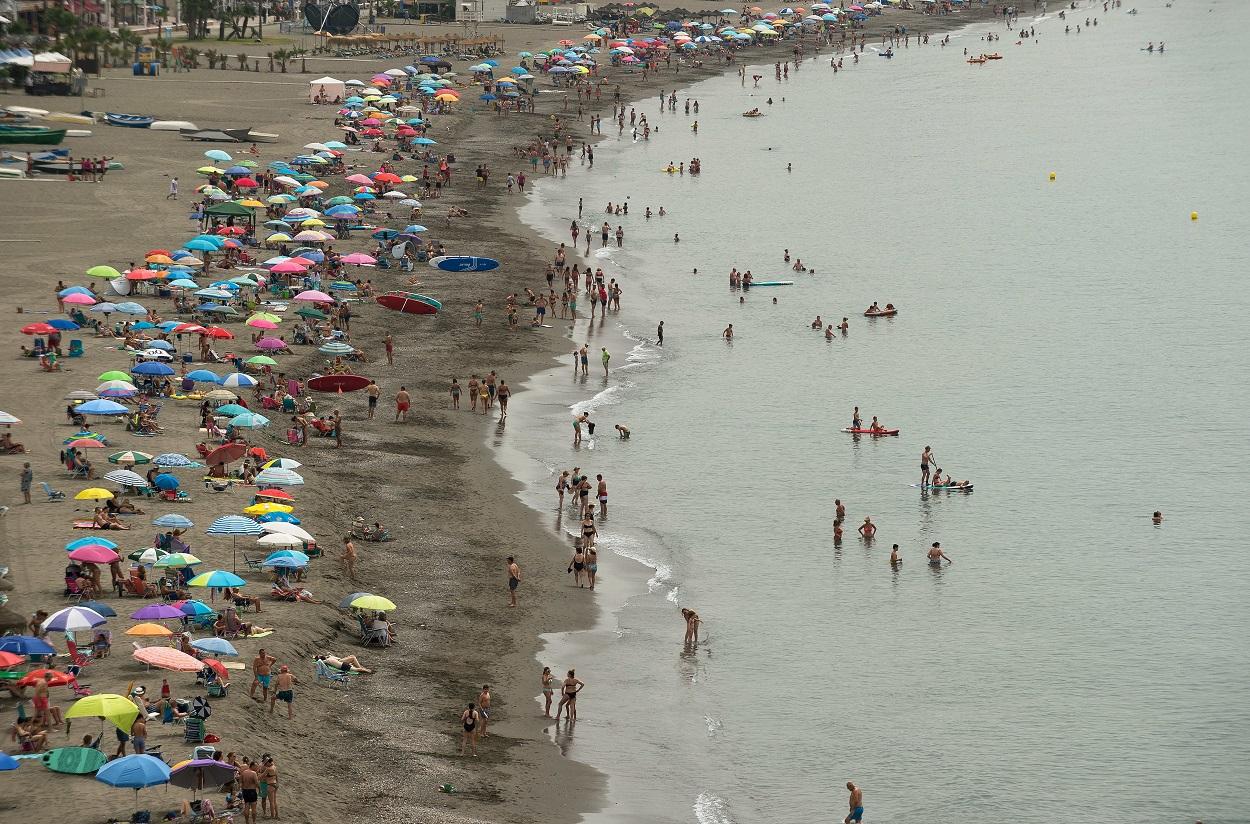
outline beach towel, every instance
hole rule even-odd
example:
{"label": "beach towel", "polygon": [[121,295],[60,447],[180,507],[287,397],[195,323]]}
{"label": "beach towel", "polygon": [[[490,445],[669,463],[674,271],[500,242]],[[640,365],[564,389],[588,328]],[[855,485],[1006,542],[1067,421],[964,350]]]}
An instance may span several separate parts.
{"label": "beach towel", "polygon": [[73,529],[98,529],[93,521],[73,521]]}
{"label": "beach towel", "polygon": [[274,630],[267,630],[258,633],[254,633],[245,637],[250,638],[264,638],[274,634]]}

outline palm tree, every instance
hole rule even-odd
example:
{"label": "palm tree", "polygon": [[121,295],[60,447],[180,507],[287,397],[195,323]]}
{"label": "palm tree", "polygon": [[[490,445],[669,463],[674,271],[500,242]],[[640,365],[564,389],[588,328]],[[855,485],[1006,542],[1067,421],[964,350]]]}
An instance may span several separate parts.
{"label": "palm tree", "polygon": [[286,73],[289,60],[291,60],[293,56],[287,49],[281,49],[272,53],[272,58],[278,63],[281,73]]}
{"label": "palm tree", "polygon": [[107,29],[92,26],[79,32],[79,47],[81,51],[89,53],[96,62],[98,76],[101,63],[100,58],[101,47],[108,45],[111,35]]}
{"label": "palm tree", "polygon": [[75,31],[79,26],[79,21],[77,16],[66,9],[60,8],[52,8],[44,11],[42,18],[45,28],[51,29],[54,37],[54,45],[58,48],[62,45],[63,35]]}
{"label": "palm tree", "polygon": [[221,56],[216,49],[209,49],[204,51],[204,57],[207,59],[208,67],[211,70],[216,68],[218,59]]}

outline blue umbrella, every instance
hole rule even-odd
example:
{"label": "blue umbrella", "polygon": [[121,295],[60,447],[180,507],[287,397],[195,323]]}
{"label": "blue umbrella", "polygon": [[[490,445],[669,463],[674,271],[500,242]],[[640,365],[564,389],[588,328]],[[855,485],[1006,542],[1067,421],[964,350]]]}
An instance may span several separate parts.
{"label": "blue umbrella", "polygon": [[215,411],[217,414],[231,417],[250,413],[249,409],[234,403],[228,403],[218,407]]}
{"label": "blue umbrella", "polygon": [[257,521],[263,523],[289,523],[297,525],[301,523],[300,519],[291,513],[277,511],[258,516]]}
{"label": "blue umbrella", "polygon": [[180,453],[164,453],[153,458],[153,463],[159,466],[166,467],[195,467],[200,465]]}
{"label": "blue umbrella", "polygon": [[228,515],[217,518],[205,532],[210,535],[261,535],[264,531],[258,522],[245,516]]}
{"label": "blue umbrella", "polygon": [[108,539],[97,537],[86,537],[69,542],[65,546],[66,551],[72,551],[82,546],[91,545],[101,545],[111,549],[117,549],[119,544]]}
{"label": "blue umbrella", "polygon": [[196,382],[214,383],[215,384],[220,381],[220,376],[206,369],[197,369],[188,373],[186,377]]}
{"label": "blue umbrella", "polygon": [[135,302],[124,302],[116,305],[116,311],[124,314],[137,315],[147,315],[147,309],[141,305]]}
{"label": "blue umbrella", "polygon": [[79,293],[94,296],[94,293],[88,288],[80,286],[70,286],[58,292],[58,296],[63,298],[71,294]]}
{"label": "blue umbrella", "polygon": [[89,401],[75,407],[75,411],[82,414],[97,415],[117,415],[126,414],[130,411],[128,407],[115,402],[103,399]]}
{"label": "blue umbrella", "polygon": [[240,587],[245,585],[246,581],[237,575],[223,570],[215,570],[197,576],[187,583],[191,586],[213,588]]}
{"label": "blue umbrella", "polygon": [[269,425],[270,421],[267,417],[254,413],[246,412],[231,418],[230,423],[233,427],[238,428],[256,429]]}
{"label": "blue umbrella", "polygon": [[256,380],[247,375],[242,373],[236,372],[221,379],[220,384],[225,387],[232,388],[249,388],[256,385]]}
{"label": "blue umbrella", "polygon": [[67,319],[59,318],[54,318],[46,321],[47,325],[62,331],[72,331],[79,330],[81,327],[77,324]]}
{"label": "blue umbrella", "polygon": [[164,351],[171,352],[175,350],[175,347],[167,341],[158,339],[147,342],[147,348],[158,349]]}
{"label": "blue umbrella", "polygon": [[67,633],[97,627],[107,622],[106,618],[102,615],[80,605],[59,610],[42,623],[41,628],[44,632],[60,632]]}
{"label": "blue umbrella", "polygon": [[27,656],[32,655],[54,655],[56,652],[54,648],[41,639],[28,636],[14,635],[16,636],[0,636],[0,651],[10,652],[14,654]]}
{"label": "blue umbrella", "polygon": [[112,760],[99,769],[95,776],[97,780],[113,787],[135,789],[137,798],[138,789],[168,783],[170,775],[170,767],[157,757],[145,754],[133,754]]}
{"label": "blue umbrella", "polygon": [[437,145],[436,141],[432,139],[424,137],[416,137],[411,140],[411,143],[415,145]]}
{"label": "blue umbrella", "polygon": [[209,637],[192,641],[191,646],[199,650],[220,655],[237,656],[238,652],[234,646],[227,640],[223,638]]}
{"label": "blue umbrella", "polygon": [[152,522],[155,526],[173,529],[186,529],[194,526],[194,523],[188,518],[184,516],[175,514],[168,514],[157,518]]}
{"label": "blue umbrella", "polygon": [[219,248],[214,244],[208,241],[197,239],[188,242],[185,246],[188,250],[214,252]]}
{"label": "blue umbrella", "polygon": [[113,608],[103,602],[93,601],[83,601],[77,605],[83,608],[89,609],[104,617],[116,617],[117,614]]}
{"label": "blue umbrella", "polygon": [[181,602],[179,607],[185,615],[196,617],[216,614],[216,610],[200,601],[192,599]]}
{"label": "blue umbrella", "polygon": [[266,561],[261,565],[279,569],[299,569],[308,566],[307,562],[302,562],[297,559],[284,557],[282,558],[276,558],[271,561]]}
{"label": "blue umbrella", "polygon": [[[159,376],[167,376],[175,374],[175,370],[168,365],[163,363],[153,361],[151,362],[142,362],[134,366],[131,370],[132,374]],[[82,411],[80,406],[79,410]]]}
{"label": "blue umbrella", "polygon": [[[155,324],[151,323],[147,321],[143,321],[132,324],[131,329],[148,329],[155,328]],[[149,343],[149,348],[151,345]]]}
{"label": "blue umbrella", "polygon": [[20,765],[20,761],[5,753],[0,753],[0,771],[10,771],[18,769]]}
{"label": "blue umbrella", "polygon": [[386,240],[393,239],[398,236],[399,232],[393,229],[380,229],[370,234],[373,239],[382,239]]}
{"label": "blue umbrella", "polygon": [[176,490],[180,484],[178,478],[171,474],[165,473],[156,475],[152,483],[158,489],[165,491],[169,491]]}

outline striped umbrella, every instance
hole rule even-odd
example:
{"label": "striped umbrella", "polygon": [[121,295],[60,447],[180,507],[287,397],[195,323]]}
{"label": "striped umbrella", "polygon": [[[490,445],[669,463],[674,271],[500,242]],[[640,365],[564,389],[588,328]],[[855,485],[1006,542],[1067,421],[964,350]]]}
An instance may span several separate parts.
{"label": "striped umbrella", "polygon": [[152,462],[153,456],[147,453],[132,450],[115,453],[108,457],[108,461],[113,464],[126,465],[146,464]]}
{"label": "striped umbrella", "polygon": [[298,486],[304,484],[304,479],[297,473],[289,469],[275,468],[264,469],[256,476],[255,481],[257,485],[288,486]]}
{"label": "striped umbrella", "polygon": [[152,522],[154,526],[176,529],[186,529],[194,526],[194,523],[188,518],[184,516],[176,514],[168,514],[157,518]]}
{"label": "striped umbrella", "polygon": [[106,623],[106,618],[93,610],[80,606],[74,606],[57,611],[47,618],[41,625],[41,630],[45,632],[73,632],[90,629]]}
{"label": "striped umbrella", "polygon": [[148,485],[146,479],[142,476],[130,470],[116,470],[105,474],[104,479],[124,486],[141,487]]}
{"label": "striped umbrella", "polygon": [[221,379],[220,385],[229,388],[249,388],[256,385],[256,380],[245,374],[236,372]]}
{"label": "striped umbrella", "polygon": [[149,666],[168,670],[186,672],[198,672],[203,666],[201,661],[176,649],[158,646],[142,647],[134,651],[132,657]]}
{"label": "striped umbrella", "polygon": [[261,465],[263,469],[277,469],[294,470],[299,468],[303,465],[294,459],[286,458],[275,458]]}
{"label": "striped umbrella", "polygon": [[[226,515],[216,519],[205,532],[210,535],[228,535],[232,537],[234,557],[233,562],[233,569],[237,572],[237,539],[238,535],[257,536],[263,534],[264,530],[260,523],[250,518],[236,515]],[[234,586],[237,584],[227,584],[224,586]]]}

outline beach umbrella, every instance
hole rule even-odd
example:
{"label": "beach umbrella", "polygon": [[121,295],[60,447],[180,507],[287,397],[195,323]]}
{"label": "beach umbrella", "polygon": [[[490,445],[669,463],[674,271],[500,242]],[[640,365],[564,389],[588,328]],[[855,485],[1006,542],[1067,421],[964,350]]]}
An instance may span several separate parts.
{"label": "beach umbrella", "polygon": [[131,754],[114,760],[105,764],[95,774],[96,780],[112,787],[134,789],[137,803],[139,789],[169,783],[171,770],[159,757],[146,754]]}
{"label": "beach umbrella", "polygon": [[299,301],[329,303],[333,302],[332,297],[323,292],[315,290],[305,290],[294,296],[293,300]]}
{"label": "beach umbrella", "polygon": [[169,553],[155,562],[154,566],[162,568],[183,568],[193,566],[202,562],[199,558],[189,553]]}
{"label": "beach umbrella", "polygon": [[62,318],[53,318],[47,321],[47,325],[55,330],[64,331],[73,331],[78,330],[82,327],[72,321]]}
{"label": "beach umbrella", "polygon": [[88,488],[81,491],[75,495],[75,500],[89,500],[98,501],[110,499],[114,497],[113,493],[103,488]]}
{"label": "beach umbrella", "polygon": [[315,542],[315,538],[300,526],[293,523],[281,521],[269,521],[261,524],[263,531],[269,534],[284,534],[299,538],[306,542]]}
{"label": "beach umbrella", "polygon": [[310,556],[301,551],[291,548],[273,551],[262,563],[262,565],[273,565],[273,562],[283,559],[291,560],[300,565],[306,565],[311,561]]}
{"label": "beach umbrella", "polygon": [[122,465],[129,465],[146,464],[152,462],[153,456],[144,452],[130,450],[112,454],[107,459],[111,463]]}
{"label": "beach umbrella", "polygon": [[94,304],[98,301],[94,296],[85,292],[73,293],[68,295],[63,298],[63,302],[67,304],[80,305],[84,305],[89,306]]}
{"label": "beach umbrella", "polygon": [[0,411],[0,424],[5,425],[11,425],[20,424],[22,421],[10,413]]}
{"label": "beach umbrella", "polygon": [[274,458],[262,464],[262,469],[272,469],[270,468],[295,470],[303,466],[300,462],[289,458]]}
{"label": "beach umbrella", "polygon": [[256,485],[281,486],[298,486],[304,484],[304,478],[292,470],[276,468],[264,468],[255,478]]}
{"label": "beach umbrella", "polygon": [[144,606],[131,614],[132,619],[143,621],[156,621],[174,618],[180,618],[184,615],[179,608],[167,603],[152,603]]}
{"label": "beach umbrella", "polygon": [[[163,453],[153,458],[153,463],[162,467],[173,468],[194,467],[199,465],[197,463],[186,456],[179,453]],[[182,517],[180,516],[170,516],[173,517]]]}
{"label": "beach umbrella", "polygon": [[126,414],[131,410],[124,405],[105,399],[97,399],[83,403],[76,407],[75,411],[82,414],[108,416]]}
{"label": "beach umbrella", "polygon": [[102,437],[80,437],[68,441],[66,445],[76,449],[90,449],[103,448],[107,445]]}
{"label": "beach umbrella", "polygon": [[201,601],[193,599],[188,599],[174,603],[184,614],[193,617],[198,617],[215,614],[216,610]]}
{"label": "beach umbrella", "polygon": [[0,651],[26,656],[37,655],[55,655],[56,651],[53,647],[41,639],[29,636],[14,635],[16,636],[0,636]]}
{"label": "beach umbrella", "polygon": [[270,357],[263,355],[256,355],[246,360],[245,363],[255,366],[275,366],[278,362]]}
{"label": "beach umbrella", "polygon": [[174,529],[186,529],[194,526],[193,522],[184,516],[176,514],[167,514],[157,518],[152,522],[155,526]]}
{"label": "beach umbrella", "polygon": [[245,374],[236,372],[224,377],[219,381],[220,385],[229,388],[249,388],[256,385],[256,380]]}
{"label": "beach umbrella", "polygon": [[140,564],[151,566],[169,554],[168,551],[153,547],[149,547],[144,549],[135,551],[125,556],[130,560]]}
{"label": "beach umbrella", "polygon": [[170,647],[158,646],[140,647],[131,654],[133,658],[149,666],[172,671],[185,672],[198,672],[204,667],[199,659]]}
{"label": "beach umbrella", "polygon": [[235,574],[222,570],[214,570],[196,576],[187,582],[187,586],[206,588],[240,587],[245,585],[246,581]]}
{"label": "beach umbrella", "polygon": [[271,533],[261,536],[257,541],[258,545],[266,547],[284,547],[291,548],[299,546],[303,546],[305,542],[296,536],[279,533]]}
{"label": "beach umbrella", "polygon": [[132,369],[132,373],[136,374],[154,376],[167,376],[175,374],[175,370],[168,365],[163,363],[150,361],[146,361],[137,364]]}
{"label": "beach umbrella", "polygon": [[115,542],[109,539],[101,537],[92,536],[74,540],[65,545],[66,551],[71,551],[83,546],[94,545],[103,546],[110,549],[117,549],[119,545]]}
{"label": "beach umbrella", "polygon": [[132,627],[126,631],[127,635],[138,637],[163,637],[173,635],[172,631],[163,625],[152,623],[141,623]]}
{"label": "beach umbrella", "polygon": [[255,495],[259,498],[265,498],[280,502],[287,501],[294,501],[294,496],[290,493],[282,489],[275,487],[266,487],[258,490]]}
{"label": "beach umbrella", "polygon": [[391,611],[396,609],[396,605],[391,601],[381,596],[370,594],[365,594],[350,602],[350,606],[355,608],[374,611]]}
{"label": "beach umbrella", "polygon": [[15,654],[8,652],[0,652],[0,670],[10,670],[25,662],[25,656]]}
{"label": "beach umbrella", "polygon": [[99,564],[110,564],[120,559],[118,553],[111,549],[97,545],[89,545],[72,550],[67,557],[73,560]]}
{"label": "beach umbrella", "polygon": [[[76,606],[90,610],[104,617],[116,617],[117,613],[108,605],[102,602],[96,601],[83,601]],[[3,662],[0,660],[0,668],[3,668]]]}
{"label": "beach umbrella", "polygon": [[[261,524],[250,518],[234,515],[227,515],[216,518],[206,531],[206,534],[218,536],[228,535],[232,537],[232,548],[235,554],[234,567],[237,571],[237,538],[241,535],[256,536],[263,534],[264,530]],[[225,586],[239,586],[243,585],[242,579],[237,579],[241,582],[237,584],[225,584]],[[197,576],[196,581],[205,576]],[[238,576],[229,576],[236,579]]]}
{"label": "beach umbrella", "polygon": [[237,656],[238,652],[234,646],[226,639],[213,637],[209,637],[191,641],[191,646],[199,650],[212,653],[218,655]]}
{"label": "beach umbrella", "polygon": [[105,381],[96,387],[95,391],[98,396],[105,397],[130,397],[137,393],[137,387],[128,381],[116,380]]}
{"label": "beach umbrella", "polygon": [[280,504],[269,502],[250,505],[242,511],[248,515],[260,515],[278,511],[289,512],[293,510],[293,507],[284,504]]}
{"label": "beach umbrella", "polygon": [[270,420],[266,417],[262,415],[253,413],[244,413],[231,418],[230,425],[237,429],[241,428],[250,429],[255,429],[262,428],[270,424]]}
{"label": "beach umbrella", "polygon": [[335,355],[346,355],[355,352],[354,348],[347,344],[336,341],[332,341],[319,347],[318,351],[324,354]]}
{"label": "beach umbrella", "polygon": [[124,732],[129,733],[132,725],[139,712],[138,707],[127,698],[116,694],[102,693],[84,697],[75,702],[64,714],[66,719],[95,717],[108,721]]}
{"label": "beach umbrella", "polygon": [[143,487],[147,485],[146,479],[142,476],[129,470],[116,470],[105,474],[104,479],[124,486]]}
{"label": "beach umbrella", "polygon": [[247,445],[239,443],[228,443],[214,450],[206,457],[205,462],[211,466],[218,463],[227,464],[239,459],[243,457],[247,452]]}
{"label": "beach umbrella", "polygon": [[301,520],[291,513],[277,512],[273,512],[258,516],[256,520],[262,524],[269,523],[276,523],[299,524]]}
{"label": "beach umbrella", "polygon": [[106,617],[88,608],[79,605],[65,608],[55,612],[42,622],[40,627],[43,632],[58,632],[67,633],[88,630],[106,623]]}
{"label": "beach umbrella", "polygon": [[218,415],[233,417],[237,415],[248,413],[250,410],[236,403],[230,403],[217,407],[215,411]]}
{"label": "beach umbrella", "polygon": [[168,473],[162,473],[155,476],[152,482],[153,486],[162,491],[171,491],[179,488],[180,482],[176,476]]}

